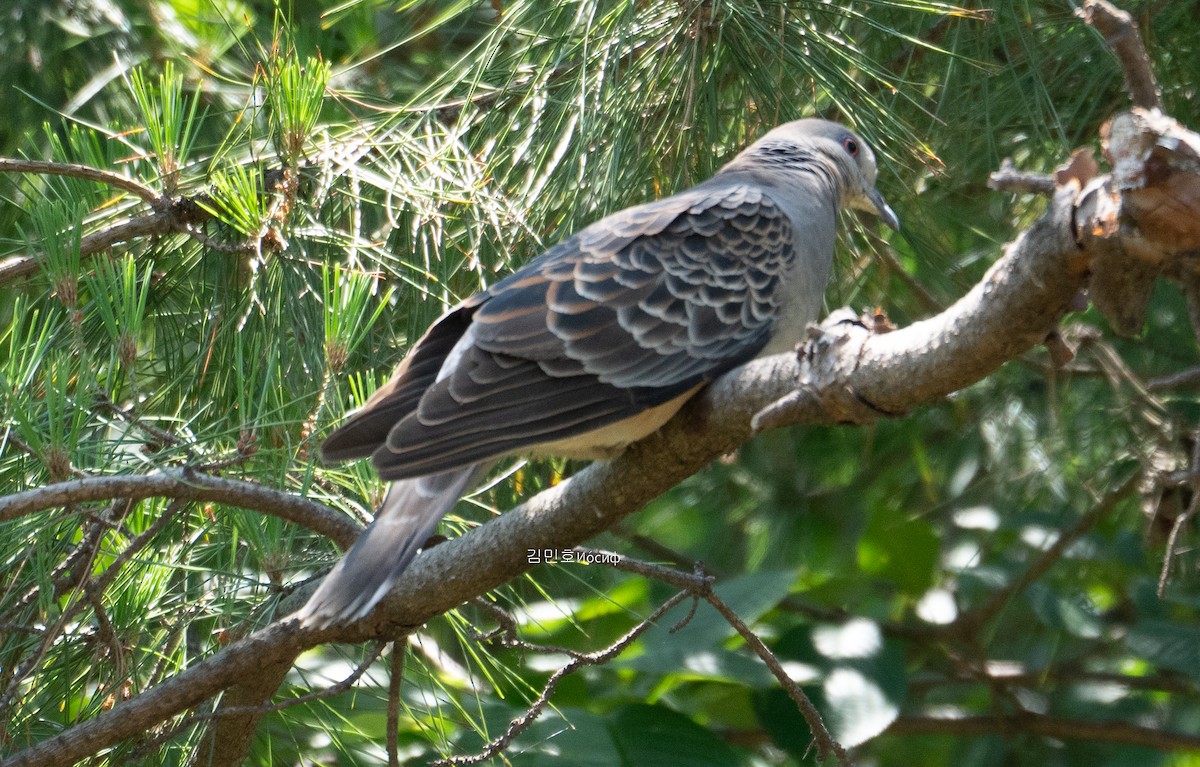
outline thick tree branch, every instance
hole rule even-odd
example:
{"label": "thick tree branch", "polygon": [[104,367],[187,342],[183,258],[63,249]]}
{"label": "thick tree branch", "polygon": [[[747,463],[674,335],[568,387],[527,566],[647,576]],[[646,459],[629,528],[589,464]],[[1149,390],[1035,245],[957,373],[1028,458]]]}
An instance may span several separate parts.
{"label": "thick tree branch", "polygon": [[241,681],[229,689],[222,697],[216,712],[217,720],[207,731],[199,747],[195,763],[216,767],[236,767],[243,764],[261,720],[271,708],[269,704],[276,691],[284,681],[295,660],[286,656],[277,660],[274,664],[262,666],[256,676]]}
{"label": "thick tree branch", "polygon": [[276,623],[241,641],[229,646],[216,655],[191,667],[157,686],[93,719],[82,723],[11,757],[4,763],[4,767],[61,767],[72,764],[126,739],[140,735],[245,680],[271,671],[281,661],[294,658],[312,644],[306,644],[308,638],[295,631],[289,623]]}
{"label": "thick tree branch", "polygon": [[[575,546],[607,528],[750,437],[750,421],[763,407],[791,393],[803,369],[794,355],[781,355],[749,364],[718,381],[665,428],[610,461],[593,463],[574,477],[462,537],[432,549],[418,559],[410,573],[372,615],[336,633],[348,642],[387,635],[400,628],[415,626],[530,569],[527,549]],[[942,315],[893,333],[867,336],[861,343],[827,343],[804,368],[845,372],[845,378],[819,378],[827,387],[805,393],[799,403],[775,423],[836,423],[842,412],[822,405],[831,397],[844,398],[849,391],[891,412],[905,412],[979,379],[1046,337],[1084,282],[1086,260],[1072,236],[1075,195],[1069,190],[1058,195],[1048,215],[1017,240],[977,287]]]}
{"label": "thick tree branch", "polygon": [[[791,392],[802,371],[795,355],[781,355],[751,363],[717,382],[666,427],[609,462],[599,462],[487,524],[423,554],[380,607],[360,622],[340,628],[306,632],[287,620],[268,626],[134,699],[12,757],[11,767],[69,764],[141,732],[246,679],[290,662],[302,651],[323,642],[392,638],[531,569],[527,549],[576,546],[607,528],[751,436],[751,419],[765,406]],[[836,357],[847,357],[857,381],[897,411],[909,410],[929,398],[938,398],[966,374],[952,365],[952,381],[946,381],[945,349],[938,346],[970,336],[985,350],[966,365],[980,377],[1043,338],[1080,285],[1076,246],[1069,235],[1070,200],[1061,195],[1048,215],[1009,250],[978,289],[947,311],[947,321],[930,320],[903,331],[867,338],[871,344],[884,342],[898,357],[875,351],[863,356],[845,344],[825,347]],[[105,488],[98,479],[69,482],[0,500],[0,520],[69,502],[117,496],[140,497],[151,494],[199,493],[213,478],[200,482],[164,473],[145,478],[102,478],[123,485]],[[834,420],[814,396],[810,408],[793,411],[792,418],[812,422]],[[1026,329],[1015,342],[1008,337],[1015,330],[1006,313],[1022,317]],[[960,329],[963,316],[975,319],[975,328]],[[941,360],[940,366],[922,359],[931,354]]]}
{"label": "thick tree branch", "polygon": [[802,385],[756,417],[755,428],[763,429],[796,423],[827,423],[832,420],[868,421],[879,414],[903,414],[982,379],[1003,364],[1046,338],[1084,284],[1086,259],[1082,259],[1071,231],[1075,194],[1067,187],[1055,197],[1050,211],[1017,239],[969,293],[939,315],[892,332],[873,334],[865,327],[849,325],[836,334],[827,332],[813,340],[798,375]]}

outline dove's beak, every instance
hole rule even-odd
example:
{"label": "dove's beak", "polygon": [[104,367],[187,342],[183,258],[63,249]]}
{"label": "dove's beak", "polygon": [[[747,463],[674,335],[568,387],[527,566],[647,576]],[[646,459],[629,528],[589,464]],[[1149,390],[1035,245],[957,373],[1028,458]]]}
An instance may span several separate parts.
{"label": "dove's beak", "polygon": [[898,217],[884,199],[880,192],[876,189],[872,188],[867,193],[863,199],[863,203],[862,207],[870,212],[875,213],[887,226],[896,231],[900,230],[900,223]]}

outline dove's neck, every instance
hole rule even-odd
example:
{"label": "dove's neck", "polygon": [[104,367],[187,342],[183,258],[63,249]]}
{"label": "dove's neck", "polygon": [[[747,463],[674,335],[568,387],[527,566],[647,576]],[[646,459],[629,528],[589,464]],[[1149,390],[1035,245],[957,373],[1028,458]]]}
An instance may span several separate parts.
{"label": "dove's neck", "polygon": [[788,352],[804,339],[807,326],[820,318],[824,303],[824,296],[830,276],[836,240],[838,209],[836,190],[817,188],[816,177],[805,177],[799,180],[792,176],[790,184],[768,185],[766,190],[792,222],[794,258],[783,281],[779,314],[772,337],[759,356]]}

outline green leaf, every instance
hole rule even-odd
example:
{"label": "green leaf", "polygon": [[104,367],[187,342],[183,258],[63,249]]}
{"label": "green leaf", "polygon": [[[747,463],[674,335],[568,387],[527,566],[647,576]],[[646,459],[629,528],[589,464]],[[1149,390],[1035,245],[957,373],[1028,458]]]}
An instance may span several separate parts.
{"label": "green leaf", "polygon": [[1091,639],[1101,636],[1103,628],[1094,606],[1083,594],[1053,590],[1036,582],[1027,589],[1027,597],[1035,612],[1047,626],[1066,631],[1077,637]]}
{"label": "green leaf", "polygon": [[860,567],[866,572],[893,583],[909,595],[919,595],[931,587],[940,549],[940,539],[929,521],[923,518],[903,518],[889,508],[881,507],[872,514],[867,527],[858,543],[857,556]]}
{"label": "green leaf", "polygon": [[1157,620],[1137,622],[1130,630],[1125,640],[1126,646],[1160,668],[1173,670],[1185,673],[1200,680],[1200,628],[1194,625],[1186,625]]}
{"label": "green leaf", "polygon": [[742,764],[736,752],[715,735],[689,718],[666,707],[639,704],[621,707],[610,718],[610,731],[621,757],[620,764],[629,767],[652,765],[659,767],[723,767]]}

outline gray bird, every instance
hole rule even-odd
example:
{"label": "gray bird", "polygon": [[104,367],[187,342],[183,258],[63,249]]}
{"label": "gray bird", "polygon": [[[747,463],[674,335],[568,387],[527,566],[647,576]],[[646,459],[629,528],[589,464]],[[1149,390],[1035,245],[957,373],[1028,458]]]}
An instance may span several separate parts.
{"label": "gray bird", "polygon": [[306,626],[322,627],[363,617],[384,597],[452,506],[503,456],[526,454],[592,459],[608,457],[661,427],[707,383],[753,358],[792,350],[820,310],[832,263],[839,210],[852,207],[874,213],[894,229],[899,220],[874,187],[877,167],[870,147],[845,126],[809,118],[777,127],[738,155],[710,179],[676,195],[611,214],[551,248],[507,278],[452,308],[428,329],[384,385],[321,445],[323,460],[335,462],[370,456],[380,478],[393,482],[374,521],[327,576],[299,614]]}

